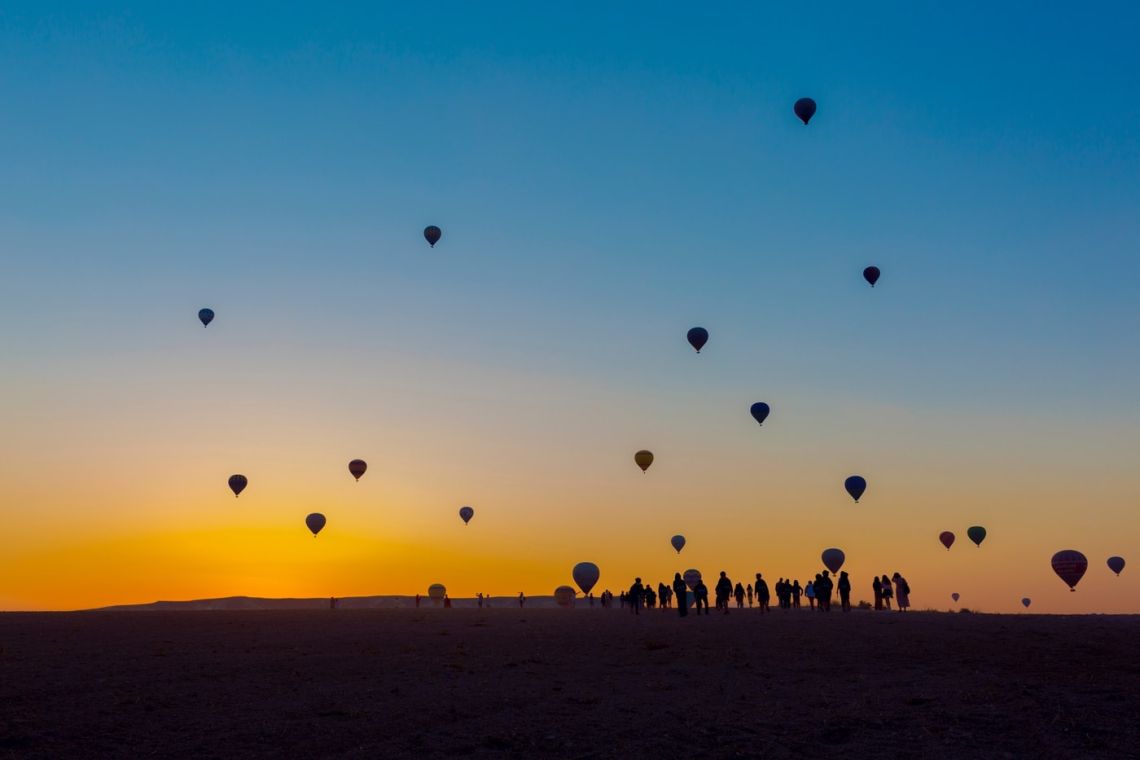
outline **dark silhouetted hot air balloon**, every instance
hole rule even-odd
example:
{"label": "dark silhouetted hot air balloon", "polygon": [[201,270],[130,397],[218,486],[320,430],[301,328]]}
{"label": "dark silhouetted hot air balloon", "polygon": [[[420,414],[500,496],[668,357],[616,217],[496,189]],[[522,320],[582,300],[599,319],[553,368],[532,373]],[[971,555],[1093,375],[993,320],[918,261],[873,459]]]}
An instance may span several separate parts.
{"label": "dark silhouetted hot air balloon", "polygon": [[306,526],[312,533],[314,537],[322,530],[326,523],[326,519],[324,515],[320,513],[310,513],[305,519]]}
{"label": "dark silhouetted hot air balloon", "polygon": [[647,450],[641,450],[635,453],[635,463],[645,472],[654,461],[654,457],[653,453]]}
{"label": "dark silhouetted hot air balloon", "polygon": [[701,572],[695,569],[689,569],[684,572],[682,576],[685,583],[691,592],[701,579]]}
{"label": "dark silhouetted hot air balloon", "polygon": [[951,594],[951,596],[954,602],[958,602],[960,598],[959,592],[955,592]]}
{"label": "dark silhouetted hot air balloon", "polygon": [[198,317],[204,327],[208,326],[213,321],[215,314],[213,310],[209,308],[201,308],[198,313]]}
{"label": "dark silhouetted hot air balloon", "polygon": [[676,551],[679,554],[686,544],[686,540],[684,536],[679,534],[673,536],[670,540],[671,545]]}
{"label": "dark silhouetted hot air balloon", "polygon": [[472,507],[468,506],[462,506],[459,511],[459,515],[466,525],[467,525],[474,515],[474,511]]}
{"label": "dark silhouetted hot air balloon", "polygon": [[429,598],[435,603],[442,601],[446,594],[446,587],[442,584],[437,583],[429,586],[428,593]]}
{"label": "dark silhouetted hot air balloon", "polygon": [[568,586],[560,586],[555,589],[553,596],[556,603],[560,606],[566,608],[572,607],[574,604],[576,593],[572,587]]}
{"label": "dark silhouetted hot air balloon", "polygon": [[1110,570],[1119,576],[1126,564],[1124,559],[1119,556],[1113,556],[1108,558],[1106,563]]}
{"label": "dark silhouetted hot air balloon", "polygon": [[768,404],[763,402],[756,402],[750,406],[751,414],[758,423],[758,424],[762,425],[770,413],[770,408]]}
{"label": "dark silhouetted hot air balloon", "polygon": [[424,236],[430,246],[434,248],[434,245],[440,240],[442,233],[441,229],[437,226],[432,225],[424,228]]}
{"label": "dark silhouetted hot air balloon", "polygon": [[1021,599],[1021,604],[1022,602],[1023,607],[1028,608],[1031,604],[1031,599],[1027,597]]}
{"label": "dark silhouetted hot air balloon", "polygon": [[583,594],[588,594],[598,581],[600,576],[600,571],[597,565],[591,562],[580,562],[573,567],[572,572],[572,576],[575,582],[581,590]]}
{"label": "dark silhouetted hot air balloon", "polygon": [[699,354],[701,350],[706,344],[709,338],[709,333],[704,327],[693,327],[687,333],[687,339],[690,344],[696,351]]}
{"label": "dark silhouetted hot air balloon", "polygon": [[1087,570],[1088,564],[1087,558],[1080,552],[1075,550],[1063,550],[1054,554],[1051,560],[1051,566],[1055,573],[1069,586],[1071,591],[1075,591],[1075,587],[1079,582]]}
{"label": "dark silhouetted hot air balloon", "polygon": [[955,533],[948,531],[944,531],[939,534],[939,539],[948,551],[955,541]]}
{"label": "dark silhouetted hot air balloon", "polygon": [[797,100],[794,105],[794,113],[806,126],[817,111],[817,107],[815,101],[810,98],[805,97]]}
{"label": "dark silhouetted hot air balloon", "polygon": [[229,477],[228,484],[236,498],[245,489],[248,484],[247,478],[244,475],[236,474]]}
{"label": "dark silhouetted hot air balloon", "polygon": [[837,548],[830,548],[822,551],[821,558],[824,566],[833,573],[838,573],[845,561],[845,555],[843,551]]}
{"label": "dark silhouetted hot air balloon", "polygon": [[367,469],[367,465],[364,460],[354,459],[348,465],[348,469],[357,482],[365,473]]}
{"label": "dark silhouetted hot air balloon", "polygon": [[981,526],[973,526],[968,528],[967,533],[968,538],[979,547],[986,537],[987,536],[987,532],[985,528]]}
{"label": "dark silhouetted hot air balloon", "polygon": [[873,288],[880,277],[881,273],[878,267],[874,266],[868,266],[863,271],[864,278]]}
{"label": "dark silhouetted hot air balloon", "polygon": [[857,503],[864,493],[867,487],[867,483],[865,479],[857,474],[847,477],[844,483],[845,490],[853,499]]}

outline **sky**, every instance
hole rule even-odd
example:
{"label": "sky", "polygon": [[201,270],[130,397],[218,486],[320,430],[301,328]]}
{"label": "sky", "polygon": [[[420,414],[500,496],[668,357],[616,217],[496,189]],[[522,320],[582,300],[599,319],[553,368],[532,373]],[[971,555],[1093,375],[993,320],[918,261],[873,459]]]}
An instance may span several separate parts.
{"label": "sky", "polygon": [[[452,595],[550,593],[584,559],[601,566],[600,591],[685,571],[809,579],[824,548],[842,547],[858,598],[870,598],[870,575],[902,572],[917,608],[949,609],[952,591],[973,609],[1059,613],[1140,612],[1140,468],[1140,256],[1140,9],[1130,4],[880,2],[871,10],[834,2],[787,8],[756,4],[336,3],[69,4],[15,1],[0,7],[0,539],[0,610],[48,610],[203,597],[413,594],[441,581]],[[1049,569],[1053,552],[1080,549],[1091,566],[1074,594]],[[853,472],[868,478],[868,494],[854,505],[841,484]],[[806,128],[791,111],[804,95],[820,105]],[[694,324],[712,335],[699,356],[684,341]],[[1138,563],[1115,578],[1103,564],[1114,553]],[[303,524],[313,510],[329,519],[315,540]],[[748,414],[755,400],[773,407],[762,428]],[[236,501],[225,482],[233,472],[250,478]],[[657,457],[645,475],[632,460],[642,447]],[[990,531],[980,548],[964,536],[977,523]],[[444,229],[434,250],[421,237],[429,223]],[[871,263],[884,272],[874,290],[860,276]],[[359,483],[346,470],[354,457],[370,464]],[[937,541],[943,529],[959,535],[949,553]],[[680,557],[668,545],[674,532],[689,539]],[[206,330],[196,318],[203,306],[218,314]],[[468,526],[456,514],[463,504],[477,512]]]}

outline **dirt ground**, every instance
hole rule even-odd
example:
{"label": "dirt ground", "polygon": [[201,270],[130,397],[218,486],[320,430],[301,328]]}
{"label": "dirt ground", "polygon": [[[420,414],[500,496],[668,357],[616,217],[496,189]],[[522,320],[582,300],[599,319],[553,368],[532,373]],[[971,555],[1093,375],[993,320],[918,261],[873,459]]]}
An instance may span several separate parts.
{"label": "dirt ground", "polygon": [[757,612],[683,619],[656,611],[636,617],[623,610],[394,610],[390,611],[8,613],[0,617],[0,758],[149,757],[659,757],[1067,757],[1140,757],[1140,617],[853,613]]}

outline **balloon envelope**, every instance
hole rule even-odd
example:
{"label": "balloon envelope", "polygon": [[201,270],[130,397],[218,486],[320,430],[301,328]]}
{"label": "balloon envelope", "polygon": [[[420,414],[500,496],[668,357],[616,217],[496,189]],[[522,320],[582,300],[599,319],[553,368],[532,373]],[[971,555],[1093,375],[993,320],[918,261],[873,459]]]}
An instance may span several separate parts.
{"label": "balloon envelope", "polygon": [[701,573],[695,569],[689,569],[684,572],[682,577],[685,583],[690,590],[693,590],[697,582],[701,580]]}
{"label": "balloon envelope", "polygon": [[857,503],[866,490],[867,484],[866,480],[862,477],[857,475],[847,477],[844,483],[845,490],[853,499]]}
{"label": "balloon envelope", "polygon": [[441,601],[446,594],[446,589],[444,585],[436,583],[428,587],[428,595],[435,603]]}
{"label": "balloon envelope", "polygon": [[810,98],[805,97],[797,100],[794,105],[794,113],[806,126],[815,113],[817,108],[815,101]]}
{"label": "balloon envelope", "polygon": [[987,533],[986,529],[981,526],[971,526],[967,531],[968,538],[979,547],[986,537]]}
{"label": "balloon envelope", "polygon": [[955,541],[955,534],[949,531],[940,532],[939,538],[940,542],[949,550]]}
{"label": "balloon envelope", "polygon": [[1027,608],[1029,607],[1031,603],[1031,599],[1029,598],[1022,598],[1021,601],[1023,607]]}
{"label": "balloon envelope", "polygon": [[675,550],[679,554],[686,544],[686,540],[684,536],[679,534],[673,536],[670,540],[671,545]]}
{"label": "balloon envelope", "polygon": [[432,225],[425,228],[423,233],[425,238],[431,247],[433,247],[440,240],[442,233],[441,229],[437,226]]}
{"label": "balloon envelope", "polygon": [[199,320],[201,321],[204,327],[209,325],[213,321],[215,314],[213,310],[208,308],[199,309],[198,316]]}
{"label": "balloon envelope", "polygon": [[588,594],[597,582],[600,576],[600,571],[597,565],[591,562],[580,562],[573,567],[572,576],[575,582],[584,594]]}
{"label": "balloon envelope", "polygon": [[645,472],[654,461],[654,457],[653,453],[647,450],[642,450],[635,453],[635,463]]}
{"label": "balloon envelope", "polygon": [[863,271],[864,278],[873,288],[880,277],[881,273],[878,267],[874,266],[868,266]]}
{"label": "balloon envelope", "polygon": [[1106,563],[1110,570],[1112,570],[1118,577],[1125,566],[1125,560],[1119,556],[1109,557]]}
{"label": "balloon envelope", "polygon": [[322,530],[326,523],[326,519],[324,515],[320,513],[310,513],[305,519],[306,526],[313,533],[314,537]]}
{"label": "balloon envelope", "polygon": [[364,460],[354,459],[349,463],[348,468],[353,477],[358,481],[362,475],[367,471],[367,465]]}
{"label": "balloon envelope", "polygon": [[248,481],[244,475],[238,474],[229,476],[228,485],[236,497],[246,488]]}
{"label": "balloon envelope", "polygon": [[709,339],[709,333],[704,327],[692,327],[687,334],[687,339],[691,346],[699,353]]}
{"label": "balloon envelope", "polygon": [[462,506],[459,511],[459,515],[466,525],[471,520],[474,514],[473,508],[469,506]]}
{"label": "balloon envelope", "polygon": [[958,592],[955,592],[951,594],[953,601],[957,602],[958,601],[959,601],[960,596]]}
{"label": "balloon envelope", "polygon": [[1088,564],[1087,558],[1080,552],[1075,550],[1063,550],[1054,554],[1051,560],[1052,569],[1070,588],[1070,590],[1075,591],[1075,587],[1087,570]]}
{"label": "balloon envelope", "polygon": [[755,402],[750,409],[752,415],[757,422],[762,425],[765,420],[768,416],[770,412],[770,408],[768,404],[763,402]]}
{"label": "balloon envelope", "polygon": [[826,568],[834,574],[839,572],[845,561],[845,555],[843,551],[837,548],[830,548],[823,551],[821,555],[822,562]]}
{"label": "balloon envelope", "polygon": [[569,607],[573,606],[575,596],[575,592],[573,588],[569,586],[560,586],[555,589],[553,596],[556,603],[562,607]]}

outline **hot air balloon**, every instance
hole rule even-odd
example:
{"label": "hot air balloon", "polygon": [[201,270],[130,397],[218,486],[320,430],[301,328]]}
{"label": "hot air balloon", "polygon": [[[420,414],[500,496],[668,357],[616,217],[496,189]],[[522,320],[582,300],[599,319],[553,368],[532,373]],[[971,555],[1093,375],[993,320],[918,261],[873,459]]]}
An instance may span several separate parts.
{"label": "hot air balloon", "polygon": [[600,576],[600,571],[596,564],[589,562],[580,562],[573,567],[572,572],[572,576],[575,582],[581,590],[583,594],[588,594],[597,582]]}
{"label": "hot air balloon", "polygon": [[1075,587],[1079,582],[1087,570],[1088,564],[1087,558],[1080,552],[1075,550],[1063,550],[1054,554],[1051,560],[1051,566],[1055,573],[1069,586],[1071,591],[1075,591]]}
{"label": "hot air balloon", "polygon": [[1108,558],[1106,563],[1110,570],[1114,572],[1118,577],[1125,566],[1125,560],[1119,556],[1113,556]]}
{"label": "hot air balloon", "polygon": [[686,540],[684,536],[679,534],[673,536],[670,540],[671,545],[676,551],[679,554],[686,544]]}
{"label": "hot air balloon", "polygon": [[822,562],[826,568],[834,574],[839,572],[845,561],[845,555],[843,551],[837,548],[830,548],[823,551],[821,555]]}
{"label": "hot air balloon", "polygon": [[805,97],[797,100],[794,105],[794,113],[806,126],[815,113],[817,106],[813,99]]}
{"label": "hot air balloon", "polygon": [[348,465],[348,469],[357,482],[367,470],[367,464],[364,460],[354,459]]}
{"label": "hot air balloon", "polygon": [[873,288],[880,277],[881,273],[878,267],[870,266],[863,269],[863,277]]}
{"label": "hot air balloon", "polygon": [[960,597],[959,592],[955,592],[951,594],[952,599],[954,602],[958,602]]}
{"label": "hot air balloon", "polygon": [[654,457],[653,453],[647,450],[641,450],[635,453],[635,463],[645,472],[654,461]]}
{"label": "hot air balloon", "polygon": [[443,584],[436,583],[428,587],[428,596],[433,602],[437,604],[442,601],[446,594],[446,589]]}
{"label": "hot air balloon", "polygon": [[228,482],[229,487],[233,492],[236,498],[246,488],[248,481],[244,475],[236,474],[229,477]]}
{"label": "hot air balloon", "polygon": [[209,308],[201,308],[198,313],[198,317],[204,327],[208,326],[213,321],[215,314],[213,310]]}
{"label": "hot air balloon", "polygon": [[1022,602],[1023,607],[1028,608],[1031,604],[1031,599],[1027,597],[1021,599],[1021,604]]}
{"label": "hot air balloon", "polygon": [[955,541],[955,533],[948,531],[944,531],[939,534],[939,539],[948,551]]}
{"label": "hot air balloon", "polygon": [[695,569],[689,569],[684,572],[682,576],[685,583],[691,592],[701,579],[701,573]]}
{"label": "hot air balloon", "polygon": [[853,499],[857,503],[866,490],[867,484],[866,480],[862,477],[858,475],[852,475],[845,479],[844,486],[846,491]]}
{"label": "hot air balloon", "polygon": [[986,537],[987,533],[986,529],[981,526],[973,526],[968,528],[967,533],[969,539],[979,547]]}
{"label": "hot air balloon", "polygon": [[709,337],[708,331],[702,327],[692,327],[687,334],[687,339],[691,346],[695,349],[698,354],[708,341]]}
{"label": "hot air balloon", "polygon": [[462,506],[459,511],[459,515],[466,525],[467,525],[474,515],[474,511],[472,507],[468,506]]}
{"label": "hot air balloon", "polygon": [[424,228],[424,236],[430,246],[434,248],[434,245],[440,240],[442,233],[441,229],[437,226],[432,225]]}
{"label": "hot air balloon", "polygon": [[763,402],[757,402],[752,404],[750,409],[752,416],[761,426],[768,416],[770,412],[770,408],[768,404]]}
{"label": "hot air balloon", "polygon": [[576,593],[572,587],[566,586],[560,586],[555,589],[553,596],[556,603],[560,606],[566,608],[573,606]]}
{"label": "hot air balloon", "polygon": [[313,533],[314,539],[321,530],[322,530],[326,523],[326,519],[324,515],[320,513],[310,513],[305,519],[306,526]]}

